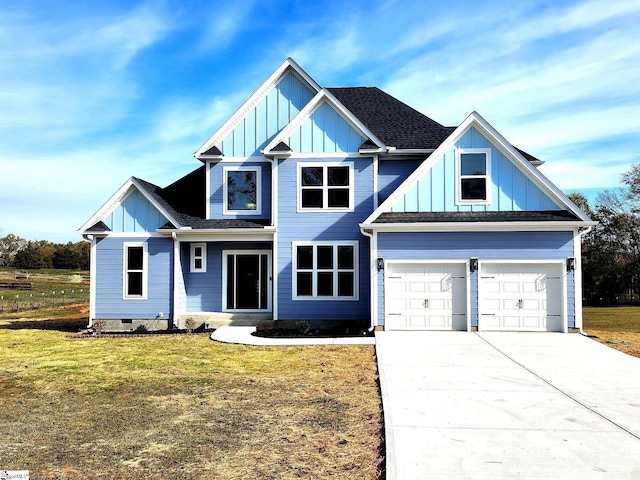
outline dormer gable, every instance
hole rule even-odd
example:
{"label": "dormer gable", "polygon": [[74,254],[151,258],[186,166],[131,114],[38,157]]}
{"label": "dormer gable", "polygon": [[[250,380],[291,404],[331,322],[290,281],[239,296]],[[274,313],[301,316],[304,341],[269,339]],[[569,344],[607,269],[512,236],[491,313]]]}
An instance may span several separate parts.
{"label": "dormer gable", "polygon": [[79,230],[80,233],[100,233],[104,234],[117,233],[139,233],[148,234],[153,233],[165,224],[170,223],[175,225],[179,224],[172,214],[159,202],[149,190],[149,186],[156,187],[132,176]]}
{"label": "dormer gable", "polygon": [[[473,112],[379,207],[363,224],[371,224],[383,215],[398,214],[393,217],[398,221],[404,213],[406,218],[440,218],[449,212],[451,219],[460,218],[460,222],[469,222],[469,216],[461,213],[497,212],[570,212],[576,221],[589,222],[588,218],[519,151],[508,142],[479,114]],[[479,221],[497,218],[494,214],[477,217]],[[410,215],[414,213],[429,214],[420,216]]]}
{"label": "dormer gable", "polygon": [[268,142],[302,110],[321,88],[293,59],[288,58],[200,148],[193,155],[200,160],[215,159],[226,157],[240,157],[261,156],[260,152]]}
{"label": "dormer gable", "polygon": [[357,118],[336,99],[328,89],[322,89],[291,122],[266,145],[263,151],[265,156],[279,155],[280,151],[279,145],[283,143],[290,148],[292,153],[351,153],[358,152],[363,145],[370,149],[380,151],[384,150],[384,144]]}

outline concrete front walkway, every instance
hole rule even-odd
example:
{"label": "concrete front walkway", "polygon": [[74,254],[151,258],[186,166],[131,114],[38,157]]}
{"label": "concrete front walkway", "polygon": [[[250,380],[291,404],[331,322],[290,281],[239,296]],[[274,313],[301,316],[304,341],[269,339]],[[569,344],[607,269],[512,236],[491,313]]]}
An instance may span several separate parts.
{"label": "concrete front walkway", "polygon": [[372,345],[376,342],[374,337],[342,337],[320,338],[313,337],[305,338],[271,338],[259,337],[252,335],[256,328],[251,326],[222,326],[214,331],[210,337],[213,340],[225,343],[231,343],[258,346],[292,346],[315,345]]}
{"label": "concrete front walkway", "polygon": [[376,344],[385,419],[387,459],[387,480],[438,479],[640,479],[640,360],[616,351],[578,334],[534,333],[407,332],[376,332]]}

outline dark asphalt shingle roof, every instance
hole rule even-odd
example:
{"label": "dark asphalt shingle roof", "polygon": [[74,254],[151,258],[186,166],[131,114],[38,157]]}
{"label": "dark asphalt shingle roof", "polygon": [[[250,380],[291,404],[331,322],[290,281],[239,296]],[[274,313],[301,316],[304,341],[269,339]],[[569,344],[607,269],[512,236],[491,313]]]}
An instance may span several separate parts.
{"label": "dark asphalt shingle roof", "polygon": [[578,221],[580,220],[576,215],[569,211],[563,210],[550,210],[546,211],[501,211],[492,212],[488,211],[476,212],[391,212],[383,213],[372,223],[442,223],[465,222],[531,222]]}
{"label": "dark asphalt shingle roof", "polygon": [[[436,149],[458,127],[444,126],[376,87],[343,87],[327,89],[377,137],[387,146],[391,146],[400,149]],[[515,147],[529,162],[540,162],[537,158]]]}
{"label": "dark asphalt shingle roof", "polygon": [[197,229],[263,228],[271,223],[269,219],[248,220],[238,219],[225,219],[209,220],[205,219],[205,167],[203,166],[165,188],[160,187],[144,180],[134,177],[138,184],[180,225],[174,225],[170,222],[162,226],[161,229],[174,229],[181,226]]}
{"label": "dark asphalt shingle roof", "polygon": [[401,149],[435,149],[449,136],[452,130],[440,124],[376,87],[348,87],[344,88],[329,88],[328,90],[375,135],[387,146],[391,146]]}

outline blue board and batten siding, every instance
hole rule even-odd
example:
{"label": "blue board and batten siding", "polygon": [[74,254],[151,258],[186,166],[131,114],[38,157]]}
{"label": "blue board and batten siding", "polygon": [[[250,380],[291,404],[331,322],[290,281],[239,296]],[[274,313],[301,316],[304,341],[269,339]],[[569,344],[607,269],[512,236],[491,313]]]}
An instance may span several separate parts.
{"label": "blue board and batten siding", "polygon": [[[473,256],[482,261],[563,261],[574,254],[574,233],[570,231],[559,232],[461,232],[451,233],[439,232],[435,233],[421,232],[386,232],[377,234],[378,255],[388,261],[451,261],[468,260]],[[575,326],[575,298],[574,274],[566,275],[567,289],[567,307],[569,328]],[[478,326],[478,275],[476,271],[470,276],[471,326]],[[379,290],[377,295],[378,307],[378,325],[384,325],[384,277],[379,275]]]}
{"label": "blue board and batten siding", "polygon": [[114,210],[109,213],[103,220],[103,221],[111,231],[120,233],[124,232],[131,233],[143,233],[152,232],[164,225],[168,221],[146,198],[139,190],[133,189],[124,200],[119,203]]}
{"label": "blue board and batten siding", "polygon": [[[94,267],[97,272],[95,289],[96,293],[95,318],[108,319],[156,319],[161,312],[166,319],[172,315],[173,303],[173,240],[169,238],[138,238],[133,236],[128,238],[116,237],[108,237],[96,240],[96,263]],[[148,290],[146,299],[123,299],[124,270],[124,243],[138,242],[147,244],[148,258]]]}
{"label": "blue board and batten siding", "polygon": [[[291,158],[277,161],[279,192],[290,192],[279,196],[278,205],[278,257],[277,261],[278,289],[278,319],[301,319],[356,320],[368,321],[370,304],[369,275],[369,239],[361,234],[358,224],[366,219],[373,209],[373,160],[369,158],[357,158],[331,159],[332,164],[336,162],[353,165],[354,191],[354,211],[345,212],[337,211],[299,212],[297,206],[297,172],[300,163],[320,163],[327,160],[320,157],[314,159]],[[331,299],[293,299],[293,287],[292,248],[293,242],[316,242],[327,241],[336,243],[358,241],[358,299],[335,300]]]}
{"label": "blue board and batten siding", "polygon": [[315,92],[293,72],[290,72],[253,108],[247,114],[223,140],[217,146],[226,157],[242,157],[261,156],[260,152],[272,138],[294,118],[314,96]]}
{"label": "blue board and batten siding", "polygon": [[[508,158],[476,129],[472,127],[440,158],[435,160],[432,166],[424,174],[390,209],[394,212],[446,212],[469,211],[517,211],[560,210],[559,206],[554,202]],[[457,181],[455,164],[456,148],[487,148],[491,150],[491,203],[487,205],[457,205],[455,186]],[[428,158],[427,162],[434,161]]]}
{"label": "blue board and batten siding", "polygon": [[304,153],[322,153],[357,152],[359,148],[366,140],[351,124],[326,102],[323,102],[300,127],[296,129],[286,141],[292,151]]}

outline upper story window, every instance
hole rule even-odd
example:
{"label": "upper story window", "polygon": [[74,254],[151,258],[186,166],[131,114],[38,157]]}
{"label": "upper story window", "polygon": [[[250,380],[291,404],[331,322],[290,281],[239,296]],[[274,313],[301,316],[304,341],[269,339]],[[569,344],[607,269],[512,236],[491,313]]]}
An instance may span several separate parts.
{"label": "upper story window", "polygon": [[123,253],[124,257],[123,268],[123,298],[128,299],[147,299],[148,270],[147,263],[147,247],[146,243],[125,243],[123,246],[124,250]]}
{"label": "upper story window", "polygon": [[191,250],[190,271],[193,273],[204,273],[207,271],[206,252],[206,243],[198,243],[196,244],[191,244]]}
{"label": "upper story window", "polygon": [[456,188],[458,204],[489,204],[491,192],[491,174],[490,170],[491,162],[491,149],[460,149],[456,151],[456,167],[457,183]]}
{"label": "upper story window", "polygon": [[317,164],[301,163],[298,167],[298,211],[312,211],[335,210],[347,211],[353,209],[353,163]]}
{"label": "upper story window", "polygon": [[224,181],[223,180],[224,189],[224,214],[249,215],[257,215],[261,214],[260,190],[261,180],[261,171],[259,167],[227,167],[223,169]]}

